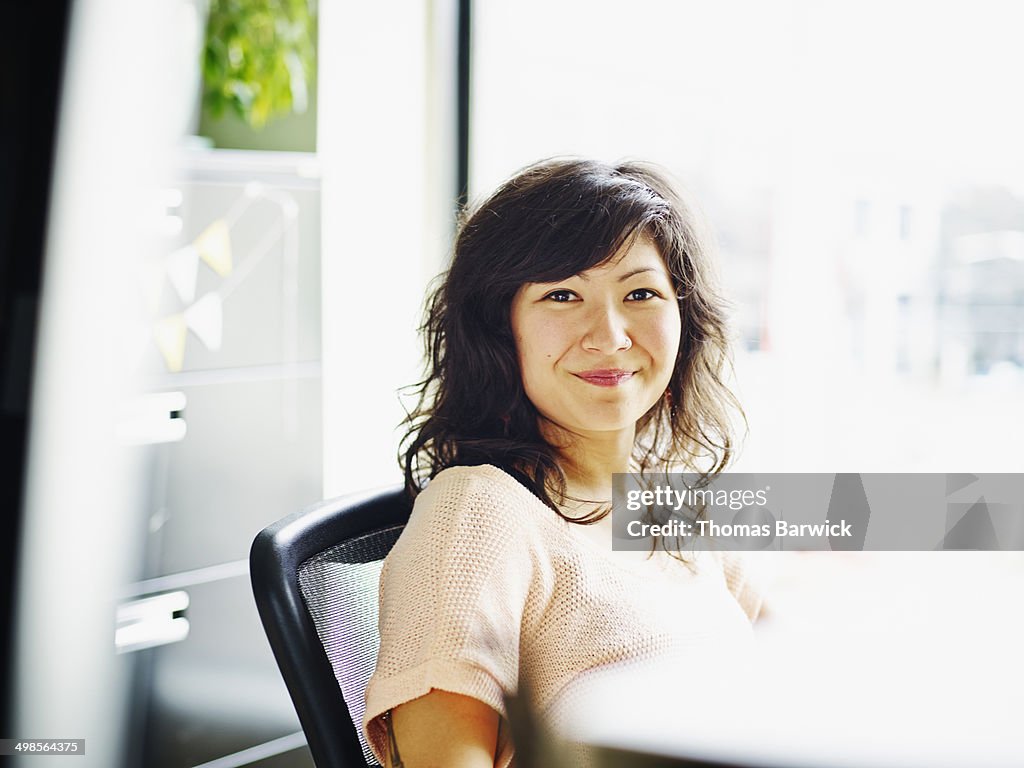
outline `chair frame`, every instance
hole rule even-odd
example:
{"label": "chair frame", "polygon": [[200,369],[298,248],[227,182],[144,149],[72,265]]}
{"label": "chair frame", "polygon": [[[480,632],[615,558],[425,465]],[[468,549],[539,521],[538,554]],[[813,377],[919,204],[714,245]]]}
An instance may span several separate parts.
{"label": "chair frame", "polygon": [[257,535],[250,550],[250,575],[257,608],[274,655],[294,705],[317,768],[349,768],[366,766],[359,739],[330,662],[322,645],[302,594],[298,579],[299,568],[310,558],[343,541],[382,529],[407,524],[412,504],[400,485],[330,499],[305,508],[267,527]]}

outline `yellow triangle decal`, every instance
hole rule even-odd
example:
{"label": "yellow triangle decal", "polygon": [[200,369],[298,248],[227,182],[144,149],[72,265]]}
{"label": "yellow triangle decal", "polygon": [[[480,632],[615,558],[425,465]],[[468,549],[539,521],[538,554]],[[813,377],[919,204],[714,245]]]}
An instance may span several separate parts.
{"label": "yellow triangle decal", "polygon": [[232,270],[231,248],[229,227],[223,219],[218,219],[210,224],[195,240],[193,244],[203,261],[219,275],[223,277],[229,275]]}
{"label": "yellow triangle decal", "polygon": [[162,318],[155,324],[154,335],[156,343],[164,359],[167,369],[172,372],[178,372],[182,369],[187,331],[187,326],[183,315],[179,314]]}

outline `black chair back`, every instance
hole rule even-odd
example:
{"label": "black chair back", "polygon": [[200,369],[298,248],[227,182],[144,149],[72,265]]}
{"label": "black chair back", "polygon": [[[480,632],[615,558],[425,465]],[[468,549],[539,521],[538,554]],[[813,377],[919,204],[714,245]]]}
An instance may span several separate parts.
{"label": "black chair back", "polygon": [[366,745],[360,726],[365,709],[364,690],[374,668],[379,647],[378,618],[378,586],[381,564],[407,522],[412,504],[400,487],[335,498],[306,508],[267,527],[254,540],[250,554],[250,574],[258,611],[318,768],[351,768],[378,765]]}

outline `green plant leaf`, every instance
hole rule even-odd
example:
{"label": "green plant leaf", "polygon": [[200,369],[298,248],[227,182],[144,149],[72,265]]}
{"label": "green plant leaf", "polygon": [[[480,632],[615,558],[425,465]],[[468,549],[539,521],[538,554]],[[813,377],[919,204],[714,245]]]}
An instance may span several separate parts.
{"label": "green plant leaf", "polygon": [[251,126],[258,129],[277,116],[304,111],[308,102],[308,90],[315,72],[315,13],[315,0],[211,0],[202,63],[204,86],[203,107],[212,117],[220,117],[227,108],[236,113]]}

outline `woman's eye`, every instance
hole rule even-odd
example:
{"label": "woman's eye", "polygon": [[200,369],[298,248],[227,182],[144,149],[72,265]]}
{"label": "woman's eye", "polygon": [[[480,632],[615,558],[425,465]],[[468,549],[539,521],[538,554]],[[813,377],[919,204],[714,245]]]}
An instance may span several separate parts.
{"label": "woman's eye", "polygon": [[549,299],[558,303],[565,303],[574,300],[575,296],[572,291],[564,290],[556,290],[558,291],[553,291],[545,296],[546,299]]}
{"label": "woman's eye", "polygon": [[643,289],[636,289],[628,293],[627,299],[631,301],[644,301],[656,297],[658,294],[651,290],[645,288]]}

